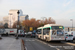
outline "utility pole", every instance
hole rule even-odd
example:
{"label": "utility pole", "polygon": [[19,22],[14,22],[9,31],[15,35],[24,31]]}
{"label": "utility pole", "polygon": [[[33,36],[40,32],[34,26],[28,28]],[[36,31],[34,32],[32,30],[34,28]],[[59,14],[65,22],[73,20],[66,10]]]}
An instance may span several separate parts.
{"label": "utility pole", "polygon": [[18,39],[18,35],[19,25],[19,13],[20,13],[18,9],[17,15],[18,13],[18,17],[17,28],[17,34],[16,39]]}

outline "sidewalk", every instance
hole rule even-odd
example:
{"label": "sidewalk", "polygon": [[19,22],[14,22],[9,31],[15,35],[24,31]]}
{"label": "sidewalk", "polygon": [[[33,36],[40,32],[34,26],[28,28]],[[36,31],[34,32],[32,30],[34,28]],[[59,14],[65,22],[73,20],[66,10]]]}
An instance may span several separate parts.
{"label": "sidewalk", "polygon": [[2,40],[0,40],[0,50],[21,50],[21,40],[20,39],[16,40],[15,37],[2,37]]}

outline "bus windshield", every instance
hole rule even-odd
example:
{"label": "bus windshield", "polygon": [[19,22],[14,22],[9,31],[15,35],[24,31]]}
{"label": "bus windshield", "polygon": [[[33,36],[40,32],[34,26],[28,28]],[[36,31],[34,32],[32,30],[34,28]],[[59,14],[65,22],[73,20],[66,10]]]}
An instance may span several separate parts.
{"label": "bus windshield", "polygon": [[53,31],[55,28],[55,30],[58,29],[63,29],[63,26],[53,26],[51,27]]}

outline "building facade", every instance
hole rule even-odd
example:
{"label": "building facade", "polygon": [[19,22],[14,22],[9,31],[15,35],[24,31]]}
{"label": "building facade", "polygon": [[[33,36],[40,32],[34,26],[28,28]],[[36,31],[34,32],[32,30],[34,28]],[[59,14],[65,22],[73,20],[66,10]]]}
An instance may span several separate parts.
{"label": "building facade", "polygon": [[1,22],[0,20],[0,26],[3,26],[4,25],[2,20]]}
{"label": "building facade", "polygon": [[[22,10],[20,10],[16,9],[18,10],[13,9],[11,10],[9,10],[8,16],[4,17],[3,18],[3,23],[8,23],[8,27],[11,28],[12,28],[13,24],[17,21],[18,21],[18,18],[19,20],[19,21],[23,22],[22,21],[30,18],[29,17],[28,15],[23,15],[23,14]],[[17,12],[19,11],[19,14]],[[19,18],[17,17],[19,16]]]}
{"label": "building facade", "polygon": [[4,18],[3,16],[3,24],[10,22],[9,21],[9,16],[5,16]]}
{"label": "building facade", "polygon": [[22,24],[22,21],[29,19],[29,16],[27,15],[23,15],[25,16],[20,16],[20,21]]}

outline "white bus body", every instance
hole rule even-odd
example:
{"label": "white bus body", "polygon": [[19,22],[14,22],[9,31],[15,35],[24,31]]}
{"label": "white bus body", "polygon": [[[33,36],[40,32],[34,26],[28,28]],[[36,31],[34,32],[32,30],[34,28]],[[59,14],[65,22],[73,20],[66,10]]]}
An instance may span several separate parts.
{"label": "white bus body", "polygon": [[37,28],[38,38],[43,39],[41,40],[52,41],[60,41],[65,40],[64,31],[64,27],[62,25],[52,24],[49,24],[45,25],[42,27]]}

